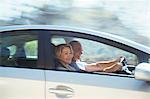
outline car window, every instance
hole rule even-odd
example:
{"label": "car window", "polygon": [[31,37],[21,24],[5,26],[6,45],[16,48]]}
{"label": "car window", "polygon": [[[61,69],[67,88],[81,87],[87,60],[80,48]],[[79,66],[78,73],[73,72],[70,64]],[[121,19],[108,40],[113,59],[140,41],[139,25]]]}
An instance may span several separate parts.
{"label": "car window", "polygon": [[0,43],[1,41],[0,45],[1,49],[0,58],[1,62],[0,60],[0,65],[3,66],[19,67],[36,68],[37,64],[38,56],[38,51],[37,46],[38,48],[38,42],[37,37],[38,39],[38,34],[36,32],[30,31],[12,31],[14,32],[10,32],[0,33],[1,37],[0,35]]}
{"label": "car window", "polygon": [[[52,43],[57,46],[59,41],[59,44],[66,43],[67,43],[72,40],[75,40],[80,42],[83,48],[83,53],[81,57],[81,60],[87,63],[91,63],[95,62],[100,61],[110,60],[118,58],[121,56],[125,56],[127,58],[128,64],[136,65],[138,64],[138,60],[136,55],[127,51],[123,50],[120,49],[109,45],[94,41],[86,39],[71,37],[54,36],[52,39]],[[62,38],[64,42],[61,42],[62,40]],[[56,42],[57,40],[57,44]],[[60,38],[60,41],[59,40]]]}
{"label": "car window", "polygon": [[26,58],[31,59],[29,58],[37,59],[37,53],[38,55],[37,50],[37,40],[33,40],[35,41],[30,41],[25,43],[24,49],[25,49]]}
{"label": "car window", "polygon": [[54,37],[53,39],[52,37],[52,43],[56,45],[63,44],[67,43],[66,42],[64,38],[62,37],[63,38],[58,37]]}
{"label": "car window", "polygon": [[122,56],[125,56],[128,62],[128,64],[136,65],[138,62],[137,57],[136,55],[126,51],[120,49],[112,46],[108,45],[98,42],[90,40],[77,38],[73,40],[79,41],[82,45],[83,49],[82,61],[84,61],[90,63],[100,61],[110,60],[115,59]]}

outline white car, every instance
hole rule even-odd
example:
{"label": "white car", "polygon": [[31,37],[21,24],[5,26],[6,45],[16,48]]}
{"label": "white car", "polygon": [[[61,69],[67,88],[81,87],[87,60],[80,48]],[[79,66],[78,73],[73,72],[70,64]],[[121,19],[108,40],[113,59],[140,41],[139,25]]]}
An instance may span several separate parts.
{"label": "white car", "polygon": [[[27,26],[8,26],[0,27],[0,46],[1,50],[0,57],[0,99],[94,99],[133,99],[150,99],[150,66],[149,62],[150,58],[150,48],[145,46],[118,36],[93,30],[63,26],[45,25],[29,25]],[[83,61],[92,62],[112,59],[122,55],[126,57],[128,63],[123,71],[115,73],[93,72],[94,73],[86,72],[82,72],[66,71],[56,70],[54,66],[54,53],[52,49],[52,44],[56,45],[69,42],[72,40],[76,40],[80,41],[83,46],[84,52],[82,59]]]}

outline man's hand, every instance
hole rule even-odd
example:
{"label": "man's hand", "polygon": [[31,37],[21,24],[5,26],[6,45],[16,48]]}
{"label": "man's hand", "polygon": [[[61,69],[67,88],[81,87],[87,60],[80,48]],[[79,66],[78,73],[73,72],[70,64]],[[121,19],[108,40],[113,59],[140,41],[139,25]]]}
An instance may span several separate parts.
{"label": "man's hand", "polygon": [[117,60],[107,61],[101,62],[97,62],[96,66],[97,65],[98,68],[99,66],[99,71],[108,72],[116,72],[121,70],[122,68],[122,64],[118,61],[121,59],[115,59]]}

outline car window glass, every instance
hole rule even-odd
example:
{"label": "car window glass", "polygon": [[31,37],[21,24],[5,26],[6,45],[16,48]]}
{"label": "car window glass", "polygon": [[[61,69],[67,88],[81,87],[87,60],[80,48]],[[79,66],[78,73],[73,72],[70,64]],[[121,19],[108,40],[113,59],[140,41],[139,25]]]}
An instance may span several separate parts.
{"label": "car window glass", "polygon": [[65,44],[66,42],[64,38],[62,37],[53,37],[51,41],[53,44],[57,45],[61,44]]}
{"label": "car window glass", "polygon": [[31,68],[35,68],[37,67],[38,53],[38,48],[37,50],[38,44],[38,34],[36,32],[30,31],[14,31],[12,32],[0,33],[1,37],[0,35],[0,43],[1,41],[0,46],[1,50],[0,57],[0,65],[4,66],[19,67]]}
{"label": "car window glass", "polygon": [[37,59],[37,39],[36,41],[32,41],[26,42],[24,48],[25,48],[26,58],[32,58]]}

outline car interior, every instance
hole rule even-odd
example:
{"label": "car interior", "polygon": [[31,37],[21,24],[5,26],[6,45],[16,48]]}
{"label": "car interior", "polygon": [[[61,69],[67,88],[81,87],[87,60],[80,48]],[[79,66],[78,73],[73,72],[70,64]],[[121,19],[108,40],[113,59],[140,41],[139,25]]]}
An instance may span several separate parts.
{"label": "car interior", "polygon": [[1,53],[0,62],[1,60],[0,65],[9,66],[16,66],[17,64],[17,62],[11,58],[10,57],[10,50],[8,48],[4,47],[2,47],[0,53]]}
{"label": "car interior", "polygon": [[[125,58],[120,62],[123,64],[124,68],[123,68],[124,70],[117,72],[114,73],[119,74],[131,75],[135,68],[136,64],[138,64],[136,57],[137,56],[132,55],[134,54],[127,53],[123,51],[123,54],[127,54],[128,55],[127,58],[128,58],[127,60],[124,56],[123,58]],[[53,36],[51,41],[53,45],[54,44],[56,46],[60,44],[66,44],[70,42],[71,41],[76,40],[80,42],[81,44],[85,45],[85,41],[86,43],[90,42],[87,40],[87,41],[83,39],[73,37],[57,36]],[[93,63],[91,62],[101,61],[110,60],[114,58],[115,57],[111,57],[111,54],[109,57],[105,56],[100,56],[92,57],[90,55],[86,55],[84,56],[83,54],[82,60],[87,63]],[[128,68],[126,66],[128,63],[129,65],[130,64]],[[131,59],[129,62],[129,64],[128,62],[129,59]],[[96,73],[100,73],[98,72],[93,72]],[[86,46],[84,49],[86,50]],[[133,59],[131,58],[135,59],[136,60],[132,60]],[[91,57],[91,58],[90,60],[89,57]],[[85,53],[87,52],[82,52]],[[132,65],[133,64],[135,65]]]}
{"label": "car interior", "polygon": [[[16,35],[16,33],[13,34],[12,32],[10,36],[10,33],[8,37],[7,33],[6,33],[1,35],[2,37],[0,41],[1,42],[0,47],[1,45],[1,50],[2,52],[5,48],[5,50],[7,49],[8,54],[9,52],[8,60],[12,62],[14,61],[15,63],[15,65],[12,65],[12,66],[16,67],[14,66],[20,67],[33,68],[35,67],[36,69],[37,63],[37,55],[36,57],[30,56],[27,55],[27,53],[28,49],[25,49],[26,44],[27,44],[34,41],[34,42],[37,41],[36,38],[37,37],[33,35],[33,36],[25,34],[25,33],[21,35]],[[2,58],[2,54],[0,54],[1,56]],[[5,65],[5,66],[9,66],[9,65]],[[10,63],[10,67],[11,65]]]}

